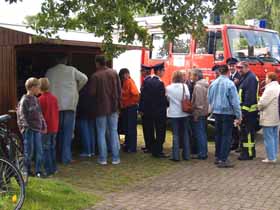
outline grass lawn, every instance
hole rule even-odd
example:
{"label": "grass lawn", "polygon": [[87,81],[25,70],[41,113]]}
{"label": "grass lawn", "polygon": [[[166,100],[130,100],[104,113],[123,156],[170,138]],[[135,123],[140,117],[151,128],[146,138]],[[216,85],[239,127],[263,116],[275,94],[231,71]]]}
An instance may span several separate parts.
{"label": "grass lawn", "polygon": [[[78,159],[77,162],[69,166],[59,166],[59,172],[55,177],[47,179],[38,179],[34,178],[30,180],[26,190],[27,192],[26,199],[23,210],[78,210],[86,208],[93,205],[109,193],[123,190],[127,187],[145,180],[152,177],[158,176],[163,173],[167,173],[178,168],[190,163],[191,162],[182,161],[179,163],[172,162],[167,159],[160,159],[152,158],[150,154],[145,154],[140,151],[136,154],[121,154],[121,165],[114,166],[108,161],[108,166],[101,166],[97,164],[96,158]],[[170,154],[171,148],[171,143],[172,139],[171,132],[167,131],[166,141],[164,147],[166,152]],[[139,125],[138,130],[138,144],[140,148],[143,144],[143,136],[141,127]],[[0,203],[0,210],[1,208],[1,201]]]}
{"label": "grass lawn", "polygon": [[[50,179],[44,179],[30,178],[28,185],[26,189],[26,199],[24,205],[22,209],[25,210],[77,210],[92,206],[99,200],[102,199],[92,194],[82,192],[61,181]],[[3,204],[0,199],[0,209],[5,210],[12,210],[7,203]]]}
{"label": "grass lawn", "polygon": [[[142,181],[150,177],[156,176],[162,173],[167,172],[177,167],[178,164],[175,164],[167,159],[160,159],[152,158],[150,154],[145,154],[140,151],[135,154],[131,154],[121,153],[121,165],[114,166],[108,161],[108,166],[101,166],[97,164],[97,158],[81,159],[78,160],[78,163],[68,166],[60,166],[60,172],[57,177],[57,179],[62,180],[67,183],[70,183],[76,187],[82,190],[87,192],[100,193],[106,193],[118,191],[123,189],[123,188],[136,182]],[[165,144],[165,149],[169,152],[171,148],[171,134],[169,130],[167,133],[167,141]],[[139,127],[138,138],[139,141],[138,144],[140,148],[143,144],[143,140],[142,131]]]}

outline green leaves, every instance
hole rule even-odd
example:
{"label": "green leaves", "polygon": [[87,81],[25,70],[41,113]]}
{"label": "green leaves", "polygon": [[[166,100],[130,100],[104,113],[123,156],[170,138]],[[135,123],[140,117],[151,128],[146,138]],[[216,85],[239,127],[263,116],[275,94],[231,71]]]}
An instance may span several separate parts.
{"label": "green leaves", "polygon": [[143,46],[149,46],[150,42],[148,31],[144,28],[139,26],[135,19],[136,15],[144,13],[151,14],[163,15],[163,22],[161,27],[168,40],[173,40],[179,35],[183,33],[190,33],[194,36],[200,36],[204,30],[203,19],[207,13],[212,12],[218,13],[230,10],[234,5],[234,0],[219,0],[213,1],[212,7],[200,0],[136,0],[66,0],[62,1],[56,0],[45,0],[42,5],[41,12],[29,21],[31,27],[41,34],[48,36],[56,32],[60,29],[70,30],[81,30],[93,33],[99,37],[103,37],[103,50],[109,58],[116,56],[121,52],[119,47],[113,45],[113,39],[118,33],[118,41],[126,45],[132,44],[137,36],[139,41],[143,42]]}
{"label": "green leaves", "polygon": [[276,30],[280,32],[280,21],[279,23],[280,15],[280,10],[279,6],[280,4],[280,0],[265,0],[261,1],[257,0],[240,0],[238,6],[238,8],[237,13],[235,18],[235,22],[239,24],[244,24],[245,19],[266,19],[268,24],[268,28]]}

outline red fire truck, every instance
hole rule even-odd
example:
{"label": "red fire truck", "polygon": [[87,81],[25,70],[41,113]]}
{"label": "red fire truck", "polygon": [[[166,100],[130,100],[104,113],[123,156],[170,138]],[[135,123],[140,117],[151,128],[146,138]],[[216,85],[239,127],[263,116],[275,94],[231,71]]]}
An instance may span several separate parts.
{"label": "red fire truck", "polygon": [[233,57],[241,61],[246,61],[250,64],[250,69],[257,75],[260,81],[264,81],[266,72],[275,72],[280,73],[280,63],[278,59],[280,58],[280,41],[278,33],[275,31],[252,26],[230,25],[210,25],[206,27],[205,36],[203,36],[198,39],[192,39],[191,34],[184,34],[175,39],[172,43],[168,43],[164,38],[164,34],[158,30],[151,30],[152,40],[154,48],[150,50],[142,49],[142,64],[150,66],[164,62],[166,72],[163,80],[166,85],[170,83],[172,72],[179,70],[188,70],[194,68],[201,68],[204,72],[204,76],[209,82],[215,78],[215,73],[210,70],[215,64],[225,64],[228,57]]}

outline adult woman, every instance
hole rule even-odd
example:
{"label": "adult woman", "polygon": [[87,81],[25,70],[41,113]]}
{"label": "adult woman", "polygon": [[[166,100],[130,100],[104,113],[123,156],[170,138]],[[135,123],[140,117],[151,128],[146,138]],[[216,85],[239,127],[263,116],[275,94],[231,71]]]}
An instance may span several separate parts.
{"label": "adult woman", "polygon": [[171,119],[171,121],[173,132],[173,138],[172,155],[171,160],[176,161],[180,161],[180,152],[179,139],[180,129],[178,128],[183,128],[184,135],[183,140],[183,153],[182,155],[184,160],[188,160],[190,155],[189,146],[189,116],[191,115],[182,111],[182,101],[183,97],[190,99],[190,95],[188,87],[184,82],[184,74],[180,71],[175,71],[172,76],[172,84],[166,87],[166,94],[169,101],[169,107],[167,111],[167,117]]}
{"label": "adult woman", "polygon": [[121,125],[123,130],[125,134],[125,138],[124,151],[132,153],[137,151],[137,112],[139,100],[139,92],[133,80],[131,79],[130,74],[128,69],[124,68],[120,70],[119,75],[121,82],[122,87],[121,98],[121,118],[122,122]]}
{"label": "adult woman", "polygon": [[279,143],[279,138],[278,127],[280,122],[278,108],[278,100],[280,92],[280,86],[278,82],[278,78],[276,73],[271,72],[266,75],[266,85],[265,90],[258,104],[258,107],[260,111],[260,123],[263,127],[264,141],[267,157],[266,159],[262,160],[262,162],[267,163],[271,163],[271,162],[275,163],[277,160],[278,147]]}

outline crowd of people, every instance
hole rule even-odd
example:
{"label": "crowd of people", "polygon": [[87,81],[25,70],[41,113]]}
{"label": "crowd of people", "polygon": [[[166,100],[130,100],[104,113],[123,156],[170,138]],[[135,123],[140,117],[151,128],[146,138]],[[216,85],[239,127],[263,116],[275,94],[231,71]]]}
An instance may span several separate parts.
{"label": "crowd of people", "polygon": [[[141,117],[145,144],[141,151],[149,153],[156,158],[168,158],[163,149],[166,136],[167,120],[171,123],[173,139],[170,160],[175,161],[195,159],[206,160],[208,157],[207,118],[214,119],[215,133],[215,163],[220,168],[234,167],[228,158],[231,150],[240,152],[239,160],[251,160],[256,157],[255,142],[256,130],[260,124],[263,129],[264,143],[267,155],[263,163],[276,163],[279,141],[279,101],[280,88],[277,75],[271,72],[266,75],[266,86],[262,95],[259,99],[259,81],[255,74],[250,70],[247,62],[239,62],[233,58],[229,58],[226,65],[213,66],[217,78],[210,83],[204,79],[203,71],[199,69],[193,69],[189,71],[175,71],[172,76],[172,83],[166,87],[161,79],[165,74],[164,64],[158,64],[154,66],[141,66],[142,84],[139,92],[132,78],[128,69],[120,69],[119,74],[114,70],[106,66],[105,56],[95,56],[96,70],[89,78],[84,74],[75,68],[67,65],[67,58],[63,56],[57,59],[58,64],[47,71],[45,78],[29,78],[25,84],[27,93],[20,100],[17,111],[18,125],[24,139],[24,164],[25,172],[31,174],[31,161],[35,154],[35,175],[39,177],[51,175],[57,173],[56,160],[60,160],[63,164],[72,164],[72,141],[74,137],[74,128],[78,128],[82,146],[81,157],[89,157],[98,155],[98,164],[107,165],[109,151],[112,156],[112,165],[120,164],[120,149],[128,153],[137,153],[137,125],[138,113]],[[120,146],[119,134],[125,134],[124,144]]]}

